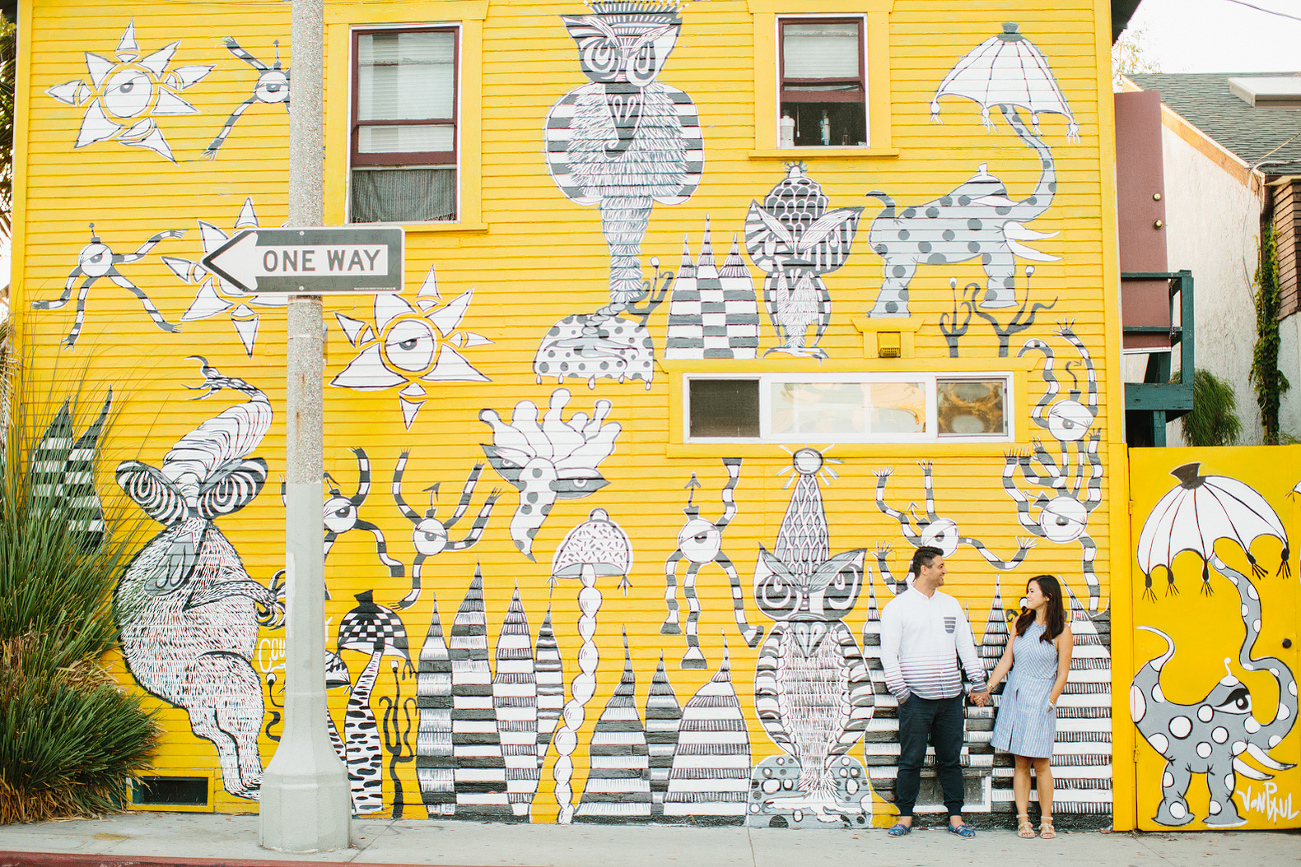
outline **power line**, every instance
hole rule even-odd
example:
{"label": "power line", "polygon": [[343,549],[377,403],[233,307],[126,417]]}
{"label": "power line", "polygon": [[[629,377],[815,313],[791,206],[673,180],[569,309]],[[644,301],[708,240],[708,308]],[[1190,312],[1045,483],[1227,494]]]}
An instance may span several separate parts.
{"label": "power line", "polygon": [[1233,3],[1242,6],[1264,13],[1296,21],[1301,21],[1301,16],[1294,15],[1274,10],[1268,9],[1245,2],[1245,0],[1225,0],[1225,2]]}

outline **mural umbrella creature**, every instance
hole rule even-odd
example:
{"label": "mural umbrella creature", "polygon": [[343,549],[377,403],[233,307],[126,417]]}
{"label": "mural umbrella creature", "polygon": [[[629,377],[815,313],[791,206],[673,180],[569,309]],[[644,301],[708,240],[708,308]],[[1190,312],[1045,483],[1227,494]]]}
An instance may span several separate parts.
{"label": "mural umbrella creature", "polygon": [[519,490],[519,504],[510,523],[511,536],[517,548],[532,561],[533,540],[557,500],[584,498],[609,484],[598,470],[599,464],[614,452],[614,442],[621,430],[620,423],[605,421],[612,407],[609,400],[596,400],[593,416],[576,411],[566,423],[561,416],[571,397],[568,389],[560,388],[552,393],[548,409],[539,426],[537,405],[526,399],[515,406],[511,424],[506,424],[494,409],[482,409],[479,419],[492,427],[494,443],[482,447],[491,464],[503,478]]}
{"label": "mural umbrella creature", "polygon": [[[567,93],[548,112],[545,134],[548,171],[565,196],[579,205],[598,205],[610,259],[609,304],[592,313],[567,316],[548,331],[533,360],[539,383],[545,377],[587,379],[592,387],[596,378],[642,379],[649,389],[653,377],[654,347],[645,322],[665,297],[671,275],[643,281],[639,253],[654,203],[675,204],[687,201],[698,187],[703,165],[703,147],[698,112],[688,94],[656,80],[675,45],[682,24],[677,0],[594,0],[588,4],[592,14],[560,17],[578,46],[581,69],[590,82]],[[638,324],[620,317],[626,312],[641,318]]]}
{"label": "mural umbrella creature", "polygon": [[257,496],[267,479],[267,464],[260,458],[249,458],[269,429],[273,413],[265,393],[245,381],[227,377],[199,357],[204,378],[200,400],[226,388],[241,393],[246,400],[219,413],[182,437],[166,455],[160,469],[131,459],[120,463],[115,478],[129,497],[164,527],[135,557],[118,582],[113,601],[126,664],[136,681],[148,692],[188,712],[193,733],[212,742],[218,751],[225,789],[234,796],[256,799],[263,774],[258,741],[264,709],[262,683],[251,662],[260,626],[279,627],[284,615],[283,586],[266,587],[250,578],[234,548],[213,521],[243,508]]}
{"label": "mural umbrella creature", "polygon": [[1234,800],[1237,775],[1263,781],[1272,777],[1241,760],[1243,752],[1275,772],[1295,767],[1275,760],[1267,752],[1276,748],[1294,727],[1298,709],[1297,685],[1293,672],[1279,658],[1250,655],[1261,632],[1263,614],[1260,594],[1250,578],[1227,565],[1213,549],[1218,540],[1232,540],[1245,552],[1257,581],[1267,573],[1248,549],[1262,535],[1279,539],[1283,547],[1278,574],[1290,577],[1288,536],[1276,512],[1258,492],[1234,478],[1199,474],[1200,463],[1186,463],[1171,472],[1181,482],[1159,500],[1142,527],[1138,548],[1139,564],[1148,578],[1143,597],[1154,600],[1149,577],[1158,567],[1166,569],[1170,591],[1175,593],[1173,565],[1177,555],[1190,550],[1202,558],[1203,591],[1210,593],[1210,569],[1227,579],[1239,593],[1245,635],[1238,654],[1238,662],[1245,671],[1267,671],[1278,682],[1278,706],[1272,719],[1263,723],[1254,716],[1251,689],[1229,670],[1230,659],[1224,659],[1226,673],[1201,700],[1187,705],[1168,700],[1160,684],[1162,670],[1177,651],[1173,639],[1156,627],[1138,626],[1163,638],[1167,649],[1140,669],[1131,684],[1131,717],[1145,740],[1167,761],[1161,779],[1162,799],[1153,821],[1166,826],[1183,826],[1195,820],[1186,798],[1193,775],[1204,775],[1210,796],[1204,825],[1227,828],[1245,823]]}
{"label": "mural umbrella creature", "polygon": [[557,548],[553,558],[552,580],[578,578],[582,585],[578,598],[581,615],[578,626],[583,643],[578,655],[579,671],[571,682],[570,697],[562,712],[563,725],[554,737],[558,755],[553,770],[556,800],[560,808],[557,820],[561,825],[573,822],[574,810],[570,781],[573,769],[572,754],[577,745],[577,733],[584,721],[586,705],[595,693],[596,681],[595,674],[599,660],[599,651],[593,639],[603,595],[595,584],[598,577],[621,576],[620,586],[626,591],[629,584],[627,576],[632,567],[633,553],[629,538],[619,525],[612,521],[604,509],[594,509],[585,522],[571,529]]}

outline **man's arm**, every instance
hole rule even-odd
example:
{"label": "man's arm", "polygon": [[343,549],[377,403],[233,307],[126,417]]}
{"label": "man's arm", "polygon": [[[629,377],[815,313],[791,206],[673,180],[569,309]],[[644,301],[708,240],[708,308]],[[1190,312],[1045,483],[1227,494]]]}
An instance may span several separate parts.
{"label": "man's arm", "polygon": [[968,620],[959,607],[959,613],[957,619],[957,632],[955,636],[958,653],[963,668],[972,685],[971,693],[987,693],[986,679],[986,672],[975,647],[973,635]]}
{"label": "man's arm", "polygon": [[902,635],[902,616],[898,611],[898,604],[892,603],[883,610],[881,618],[881,642],[880,651],[887,687],[900,703],[906,701],[911,694],[905,683],[901,670],[899,658]]}

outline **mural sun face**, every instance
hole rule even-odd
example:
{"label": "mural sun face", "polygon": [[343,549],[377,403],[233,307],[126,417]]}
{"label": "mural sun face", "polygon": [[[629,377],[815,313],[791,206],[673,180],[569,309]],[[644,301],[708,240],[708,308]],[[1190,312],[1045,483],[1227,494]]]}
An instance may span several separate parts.
{"label": "mural sun face", "polygon": [[78,80],[47,88],[47,95],[67,105],[86,108],[74,148],[104,141],[118,141],[124,145],[149,149],[175,162],[171,149],[155,119],[159,117],[199,113],[197,109],[177,94],[207,77],[214,67],[210,65],[192,65],[169,70],[170,62],[180,43],[174,42],[144,57],[135,41],[133,20],[125,30],[112,60],[91,52],[84,53],[90,81]]}
{"label": "mural sun face", "polygon": [[431,267],[414,305],[399,296],[379,295],[375,297],[373,321],[369,322],[336,313],[336,317],[351,345],[361,350],[331,382],[334,386],[359,390],[384,390],[400,386],[399,399],[406,428],[410,429],[428,394],[422,382],[485,382],[489,379],[473,367],[459,350],[491,343],[487,338],[458,329],[473,296],[473,289],[444,305],[439,304],[434,271]]}

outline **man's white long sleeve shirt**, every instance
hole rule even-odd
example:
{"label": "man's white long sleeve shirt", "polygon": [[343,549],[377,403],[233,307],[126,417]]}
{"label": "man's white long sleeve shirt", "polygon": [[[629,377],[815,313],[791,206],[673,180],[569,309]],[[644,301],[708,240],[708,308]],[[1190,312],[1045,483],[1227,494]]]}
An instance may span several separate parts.
{"label": "man's white long sleeve shirt", "polygon": [[975,691],[984,691],[986,680],[986,673],[977,653],[969,623],[957,599],[937,590],[930,597],[913,587],[886,604],[881,615],[881,657],[888,688],[900,702],[915,694],[926,699],[948,699],[962,694],[962,683],[958,663],[959,659]]}

